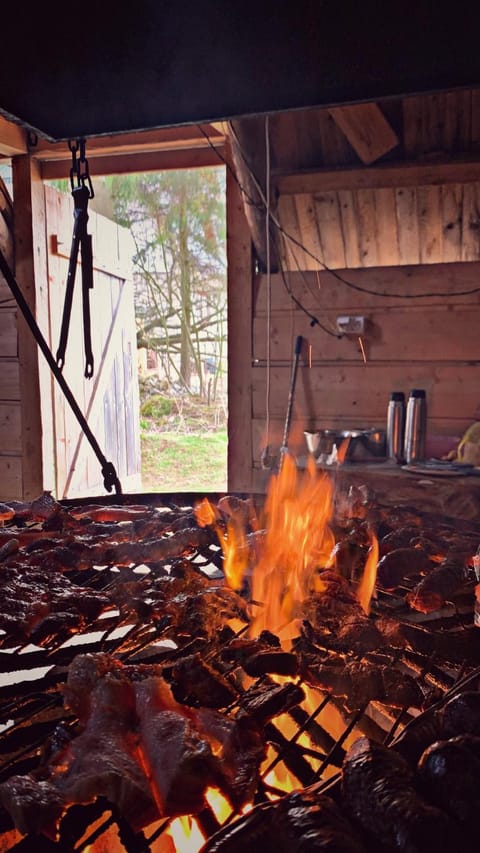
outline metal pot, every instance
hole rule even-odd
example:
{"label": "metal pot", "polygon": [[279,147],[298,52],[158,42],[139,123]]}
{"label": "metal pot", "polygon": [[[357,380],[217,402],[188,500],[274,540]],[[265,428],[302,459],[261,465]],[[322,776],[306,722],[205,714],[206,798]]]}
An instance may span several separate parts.
{"label": "metal pot", "polygon": [[386,455],[386,434],[384,430],[373,428],[345,430],[340,433],[341,440],[348,440],[349,442],[345,457],[347,460],[353,460],[384,459]]}

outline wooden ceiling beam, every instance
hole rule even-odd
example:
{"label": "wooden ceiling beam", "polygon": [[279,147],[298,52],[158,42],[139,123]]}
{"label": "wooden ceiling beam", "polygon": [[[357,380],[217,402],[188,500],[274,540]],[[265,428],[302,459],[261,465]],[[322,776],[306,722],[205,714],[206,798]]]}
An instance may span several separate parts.
{"label": "wooden ceiling beam", "polygon": [[0,156],[9,157],[27,153],[27,140],[26,131],[18,125],[0,116]]}
{"label": "wooden ceiling beam", "polygon": [[279,194],[290,195],[314,193],[352,189],[408,187],[427,185],[440,185],[452,183],[467,183],[480,181],[480,158],[444,161],[392,163],[382,165],[366,167],[342,168],[330,170],[303,171],[290,174],[272,174],[272,184]]}
{"label": "wooden ceiling beam", "polygon": [[[86,138],[86,155],[88,159],[98,156],[129,154],[177,149],[204,147],[210,147],[210,143],[215,146],[224,143],[225,136],[216,126],[208,125],[193,125],[142,132]],[[31,150],[31,155],[43,163],[53,161],[71,160],[71,154],[67,142],[51,143],[40,138],[36,147]]]}
{"label": "wooden ceiling beam", "polygon": [[[213,147],[204,147],[135,152],[128,152],[98,156],[93,156],[87,152],[88,156],[89,172],[92,177],[103,175],[137,173],[221,165],[224,152],[224,145],[220,145]],[[71,160],[40,160],[41,176],[43,180],[56,180],[69,177],[70,172]]]}
{"label": "wooden ceiling beam", "polygon": [[376,103],[359,104],[332,108],[328,111],[363,163],[367,165],[376,161],[393,149],[399,144],[399,139],[380,108]]}

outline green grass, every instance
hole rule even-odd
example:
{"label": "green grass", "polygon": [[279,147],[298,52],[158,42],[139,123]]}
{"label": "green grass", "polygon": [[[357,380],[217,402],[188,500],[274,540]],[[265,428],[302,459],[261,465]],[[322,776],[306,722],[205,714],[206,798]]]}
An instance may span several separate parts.
{"label": "green grass", "polygon": [[227,432],[225,428],[217,431],[185,434],[169,432],[160,432],[142,431],[141,441],[142,453],[142,490],[148,492],[225,492],[227,485]]}

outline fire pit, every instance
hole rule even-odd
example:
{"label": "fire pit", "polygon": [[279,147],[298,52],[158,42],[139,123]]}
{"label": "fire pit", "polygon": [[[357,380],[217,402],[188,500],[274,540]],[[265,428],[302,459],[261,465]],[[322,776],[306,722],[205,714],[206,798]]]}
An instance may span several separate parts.
{"label": "fire pit", "polygon": [[[477,688],[480,642],[473,616],[475,578],[467,556],[475,553],[480,533],[473,524],[463,526],[405,507],[395,511],[377,506],[359,492],[335,504],[327,479],[306,471],[301,489],[287,463],[286,480],[275,479],[268,497],[173,495],[137,495],[57,503],[47,496],[29,505],[13,506],[15,514],[0,533],[3,593],[0,698],[1,709],[0,850],[63,850],[192,851],[222,843],[222,836],[253,806],[260,817],[295,791],[336,793],[346,756],[361,736],[376,744],[389,744],[457,689]],[[439,608],[415,607],[419,585],[455,553],[464,571],[455,589],[439,585],[446,592]],[[102,731],[113,725],[120,762],[106,773],[103,742],[94,726],[100,718]],[[286,520],[295,541],[296,561],[285,551],[286,529],[273,526]],[[422,551],[426,559],[414,567],[400,548]],[[390,553],[390,561],[375,589],[375,574]],[[267,574],[266,565],[281,571]]]}

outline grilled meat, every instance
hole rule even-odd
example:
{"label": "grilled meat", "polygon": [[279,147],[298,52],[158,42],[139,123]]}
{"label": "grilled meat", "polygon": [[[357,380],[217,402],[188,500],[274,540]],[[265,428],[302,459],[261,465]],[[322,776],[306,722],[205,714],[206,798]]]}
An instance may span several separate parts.
{"label": "grilled meat", "polygon": [[355,609],[353,613],[345,616],[341,619],[329,619],[325,626],[317,625],[314,629],[308,622],[304,621],[301,627],[301,637],[307,640],[306,651],[309,643],[312,651],[316,647],[342,653],[362,655],[388,645],[404,646],[405,642],[398,627],[398,623],[388,619],[381,619],[373,620]]}
{"label": "grilled meat", "polygon": [[460,628],[454,631],[447,630],[443,631],[439,630],[434,632],[418,625],[404,621],[399,627],[399,632],[405,641],[411,648],[428,657],[435,655],[441,660],[462,663],[467,660],[480,663],[480,631],[473,625]]}
{"label": "grilled meat", "polygon": [[470,690],[454,694],[441,708],[430,708],[418,717],[412,719],[399,735],[397,735],[392,743],[391,748],[403,756],[413,768],[416,765],[422,753],[434,742],[464,735],[480,737],[480,692]]}
{"label": "grilled meat", "polygon": [[368,661],[347,661],[339,655],[319,662],[313,657],[303,654],[301,662],[301,669],[303,677],[309,684],[326,691],[337,697],[345,698],[347,706],[351,709],[357,709],[375,699],[393,707],[421,707],[424,697],[418,684],[412,677],[389,666],[372,664]]}
{"label": "grilled meat", "polygon": [[23,834],[32,833],[36,835],[41,832],[55,840],[58,832],[58,825],[67,805],[63,795],[54,784],[48,780],[38,779],[32,774],[26,775],[14,775],[0,785],[0,802],[11,818],[17,829]]}
{"label": "grilled meat", "polygon": [[455,826],[443,811],[429,804],[418,795],[414,783],[414,774],[407,763],[400,755],[365,737],[360,737],[349,750],[343,763],[342,788],[345,803],[349,811],[372,839],[386,846],[387,850],[397,850],[412,853],[429,853],[433,850],[449,853],[456,848]]}
{"label": "grilled meat", "polygon": [[323,851],[323,853],[364,853],[365,849],[358,835],[348,820],[334,801],[326,795],[317,795],[306,790],[301,792],[294,792],[273,803],[261,805],[242,818],[222,829],[211,838],[202,849],[201,853],[242,853],[252,845],[260,845],[263,853],[299,853],[303,851]]}
{"label": "grilled meat", "polygon": [[432,612],[441,608],[445,603],[462,585],[465,581],[467,576],[466,565],[466,554],[462,551],[451,551],[441,563],[434,569],[406,596],[406,600],[413,609],[426,613]]}
{"label": "grilled meat", "polygon": [[472,735],[480,737],[480,692],[469,690],[470,691],[460,692],[449,699],[438,713],[443,737],[449,738],[464,734]]}
{"label": "grilled meat", "polygon": [[305,693],[301,687],[290,682],[280,685],[268,679],[262,679],[262,681],[253,685],[241,696],[240,705],[241,709],[262,725],[278,715],[301,703],[305,697]]}
{"label": "grilled meat", "polygon": [[258,786],[260,766],[266,755],[266,746],[261,726],[253,716],[244,712],[240,713],[233,719],[209,709],[200,709],[196,718],[199,729],[211,745],[215,756],[216,783],[229,799],[236,811],[253,800]]}
{"label": "grilled meat", "polygon": [[175,699],[180,702],[189,705],[216,708],[223,708],[229,705],[237,696],[237,692],[228,680],[220,673],[205,661],[199,653],[180,658],[164,675],[169,679]]}
{"label": "grilled meat", "polygon": [[380,586],[386,589],[392,589],[398,586],[404,577],[420,574],[423,571],[433,568],[428,555],[422,548],[402,547],[390,551],[381,558],[378,564],[377,575],[377,581]]}
{"label": "grilled meat", "polygon": [[407,526],[403,526],[393,530],[383,536],[379,542],[379,548],[381,556],[383,556],[395,550],[411,547],[411,539],[419,536],[420,530],[418,525],[411,525]]}
{"label": "grilled meat", "polygon": [[0,627],[13,638],[22,641],[29,639],[40,643],[50,635],[52,630],[66,629],[72,631],[78,630],[84,626],[87,620],[96,618],[100,613],[111,606],[108,596],[72,583],[65,577],[60,578],[37,570],[29,569],[6,567],[0,575],[1,606],[0,615]]}
{"label": "grilled meat", "polygon": [[148,678],[135,684],[135,700],[138,717],[139,749],[142,764],[152,787],[159,814],[164,817],[198,813],[205,804],[204,796],[206,788],[217,782],[215,762],[210,745],[200,734],[194,722],[195,718],[189,714],[176,703],[166,683],[160,678]]}
{"label": "grilled meat", "polygon": [[418,770],[422,786],[430,801],[457,820],[464,830],[459,839],[461,849],[465,849],[465,840],[476,835],[476,823],[480,801],[480,738],[465,735],[434,743],[425,750],[418,763]]}
{"label": "grilled meat", "polygon": [[253,677],[269,674],[273,674],[294,676],[298,674],[298,661],[296,655],[283,651],[280,646],[279,639],[265,630],[255,639],[240,637],[232,639],[222,650],[221,654],[222,660],[234,663],[240,663],[246,673]]}
{"label": "grilled meat", "polygon": [[209,587],[200,590],[194,595],[186,593],[180,593],[172,598],[167,605],[167,612],[172,618],[173,624],[178,633],[183,636],[203,636],[211,639],[215,638],[224,625],[229,619],[236,618],[248,622],[249,616],[246,601],[228,587],[216,586],[212,583]]}
{"label": "grilled meat", "polygon": [[[237,809],[253,798],[258,785],[259,767],[265,755],[265,744],[260,722],[243,708],[234,719],[207,708],[193,709],[177,702],[158,665],[140,664],[124,665],[111,655],[100,653],[78,655],[71,664],[64,690],[65,707],[79,716],[81,731],[71,738],[58,739],[58,749],[47,750],[37,776],[22,781],[15,777],[11,788],[8,780],[0,790],[1,801],[14,819],[16,814],[25,831],[44,831],[43,820],[50,826],[70,803],[89,803],[97,797],[105,797],[136,830],[156,818],[198,813],[205,805],[205,791],[211,784],[219,787]],[[43,815],[31,816],[31,800],[38,796]],[[25,790],[25,803],[12,804],[17,792]],[[39,780],[48,784],[38,786]]]}
{"label": "grilled meat", "polygon": [[441,720],[438,714],[433,710],[429,709],[414,719],[413,718],[391,744],[391,748],[405,759],[412,768],[415,767],[421,755],[426,748],[435,741],[442,737],[442,729]]}
{"label": "grilled meat", "polygon": [[96,684],[90,698],[90,710],[84,730],[71,741],[67,755],[63,754],[58,764],[53,765],[51,778],[62,793],[66,803],[88,803],[101,795],[117,807],[123,816],[136,830],[157,817],[157,811],[150,787],[138,759],[138,740],[135,727],[136,716],[135,695],[130,680],[111,672],[104,675]]}

